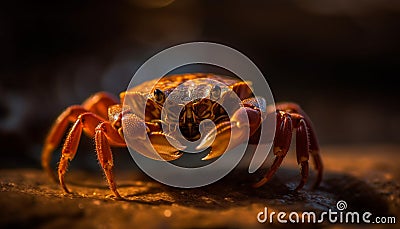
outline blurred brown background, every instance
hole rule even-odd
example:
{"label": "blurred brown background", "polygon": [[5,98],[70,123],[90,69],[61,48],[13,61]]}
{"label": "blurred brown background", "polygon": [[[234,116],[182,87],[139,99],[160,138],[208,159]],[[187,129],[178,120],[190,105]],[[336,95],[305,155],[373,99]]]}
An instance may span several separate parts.
{"label": "blurred brown background", "polygon": [[[289,100],[301,104],[313,119],[322,145],[343,144],[397,144],[400,139],[399,105],[400,91],[397,84],[400,65],[400,32],[400,2],[393,0],[374,1],[370,0],[350,1],[342,0],[312,1],[236,1],[188,0],[154,0],[92,1],[59,2],[55,1],[17,1],[1,3],[0,16],[0,84],[0,141],[2,156],[1,167],[39,166],[40,151],[45,135],[51,124],[60,112],[69,105],[80,103],[92,93],[103,90],[116,94],[125,89],[136,69],[150,57],[163,49],[185,42],[198,41],[208,41],[222,43],[238,50],[249,57],[265,75],[277,101]],[[93,151],[93,144],[89,141],[79,149]]]}

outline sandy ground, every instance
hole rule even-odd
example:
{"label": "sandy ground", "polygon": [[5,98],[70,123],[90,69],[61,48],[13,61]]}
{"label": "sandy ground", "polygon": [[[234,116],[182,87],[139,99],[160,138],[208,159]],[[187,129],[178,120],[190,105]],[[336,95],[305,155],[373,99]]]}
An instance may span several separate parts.
{"label": "sandy ground", "polygon": [[[298,170],[294,157],[290,156],[285,160],[284,165],[270,182],[260,189],[252,189],[250,184],[258,179],[261,172],[250,177],[245,169],[239,168],[218,182],[202,188],[190,189],[172,188],[151,180],[139,171],[117,171],[117,179],[120,193],[127,199],[123,200],[114,200],[100,173],[91,173],[80,170],[71,170],[67,175],[67,182],[73,194],[66,194],[39,169],[30,168],[0,169],[0,227],[67,228],[255,228],[288,226],[285,224],[280,224],[275,217],[273,224],[266,222],[262,224],[257,221],[257,214],[268,206],[268,212],[295,212],[314,211],[318,214],[324,211],[337,211],[336,204],[340,199],[347,202],[347,211],[371,212],[373,216],[394,216],[398,222],[400,218],[400,170],[398,166],[400,146],[363,146],[323,147],[323,156],[325,170],[324,179],[320,187],[314,190],[310,187],[315,174],[314,170],[311,175],[309,184],[299,192],[292,191],[299,179]],[[358,224],[330,224],[326,219],[324,223],[311,225],[303,224],[293,226],[338,228],[347,227],[359,228]],[[371,224],[370,227],[377,228],[395,227],[396,225]]]}

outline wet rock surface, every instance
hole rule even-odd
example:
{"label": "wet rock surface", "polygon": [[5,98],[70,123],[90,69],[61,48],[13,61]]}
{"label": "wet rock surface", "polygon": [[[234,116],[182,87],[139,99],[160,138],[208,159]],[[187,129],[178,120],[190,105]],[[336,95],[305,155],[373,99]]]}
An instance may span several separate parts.
{"label": "wet rock surface", "polygon": [[[292,153],[285,161],[283,166],[269,183],[258,189],[252,189],[251,184],[257,180],[265,169],[257,174],[250,176],[245,168],[238,168],[221,180],[206,187],[191,189],[174,188],[155,182],[139,171],[117,171],[116,175],[120,193],[126,198],[122,201],[114,199],[100,173],[91,173],[79,170],[71,170],[67,175],[67,183],[73,194],[64,194],[58,185],[52,182],[42,170],[33,168],[0,170],[0,223],[1,227],[80,228],[199,228],[254,228],[287,226],[287,224],[280,224],[275,217],[272,226],[268,221],[262,224],[257,221],[257,214],[267,206],[269,212],[294,212],[314,211],[318,214],[324,211],[337,211],[336,205],[339,200],[344,200],[347,204],[346,211],[371,212],[373,216],[394,216],[399,219],[400,194],[399,185],[400,171],[397,165],[400,158],[398,154],[400,148],[392,146],[370,146],[368,147],[325,147],[323,157],[326,170],[323,181],[318,189],[311,188],[315,173],[311,174],[308,185],[297,193],[293,191],[299,180],[299,172]],[[323,223],[311,225],[303,224],[293,226],[332,227],[356,227],[361,225],[353,224],[330,224],[326,219]],[[380,228],[397,226],[372,224],[368,226]]]}

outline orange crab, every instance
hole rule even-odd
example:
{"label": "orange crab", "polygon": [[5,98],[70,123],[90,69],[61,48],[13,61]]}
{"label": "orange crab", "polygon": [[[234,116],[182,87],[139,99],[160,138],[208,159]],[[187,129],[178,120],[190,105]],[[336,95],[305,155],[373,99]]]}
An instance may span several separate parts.
{"label": "orange crab", "polygon": [[[69,192],[64,180],[69,161],[73,159],[77,150],[82,131],[88,135],[95,138],[97,156],[111,190],[116,198],[121,198],[114,179],[113,170],[113,159],[110,147],[126,147],[127,145],[143,155],[154,158],[153,149],[144,139],[148,138],[160,157],[166,160],[174,160],[182,156],[181,152],[169,143],[174,140],[179,146],[179,140],[163,131],[161,123],[161,113],[166,112],[166,118],[178,120],[180,129],[183,135],[187,140],[194,141],[200,139],[199,126],[200,122],[206,119],[212,120],[216,125],[215,139],[212,143],[205,136],[197,148],[202,149],[211,146],[211,152],[202,160],[206,160],[220,156],[224,153],[230,140],[237,146],[245,140],[241,136],[230,139],[230,132],[234,128],[240,131],[244,128],[249,129],[250,142],[254,142],[254,138],[259,137],[256,133],[267,114],[265,98],[254,97],[249,84],[238,79],[214,74],[197,73],[167,76],[159,80],[153,80],[145,82],[120,94],[120,104],[111,94],[100,92],[90,97],[81,105],[72,105],[62,112],[56,120],[46,138],[42,154],[42,167],[56,180],[50,165],[51,155],[54,150],[59,144],[69,124],[73,123],[64,143],[58,169],[58,180],[65,192]],[[276,157],[268,172],[254,187],[259,187],[265,184],[275,173],[281,164],[289,149],[292,137],[292,132],[296,130],[296,143],[297,161],[301,168],[301,179],[296,189],[301,189],[306,182],[309,171],[308,162],[310,153],[314,160],[318,173],[315,186],[318,186],[322,178],[323,165],[320,157],[317,139],[310,120],[306,114],[295,103],[282,103],[276,105],[276,130],[273,151]],[[193,84],[190,90],[203,92],[203,97],[185,104],[181,113],[177,114],[172,110],[163,111],[164,102],[173,90],[183,83],[189,80],[196,82],[197,78],[203,80],[197,84]],[[228,101],[233,92],[240,98],[242,104],[230,118],[220,104],[215,102],[216,98],[223,102]],[[134,102],[131,108],[122,105],[127,98]],[[223,91],[214,81],[222,82],[228,89]],[[244,125],[242,120],[243,114],[247,114],[249,125]],[[130,144],[124,141],[128,134],[135,144]],[[141,100],[147,106],[142,109],[139,105]],[[126,123],[123,130],[122,119]],[[209,84],[207,79],[212,79]]]}

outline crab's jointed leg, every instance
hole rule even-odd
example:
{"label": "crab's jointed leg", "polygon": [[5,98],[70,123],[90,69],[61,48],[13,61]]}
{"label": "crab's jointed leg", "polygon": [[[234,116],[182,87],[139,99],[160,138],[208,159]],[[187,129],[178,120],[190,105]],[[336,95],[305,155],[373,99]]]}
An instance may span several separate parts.
{"label": "crab's jointed leg", "polygon": [[112,95],[106,92],[99,92],[91,96],[82,103],[82,106],[87,110],[98,115],[103,118],[106,119],[108,118],[108,108],[113,105],[119,103],[118,99],[116,98]]}
{"label": "crab's jointed leg", "polygon": [[82,131],[83,130],[91,136],[95,130],[96,150],[99,161],[105,173],[106,177],[111,189],[117,198],[121,197],[117,191],[112,171],[113,165],[113,161],[110,147],[110,143],[114,146],[125,146],[125,142],[118,133],[116,129],[112,127],[110,122],[102,120],[98,115],[88,112],[80,115],[74,124],[68,135],[63,147],[58,169],[59,182],[63,189],[68,193],[69,191],[65,184],[64,177],[68,168],[68,164],[74,157],[77,151]]}
{"label": "crab's jointed leg", "polygon": [[322,178],[322,162],[319,153],[319,148],[318,143],[311,125],[311,122],[304,112],[295,104],[288,103],[286,104],[281,104],[277,105],[277,120],[276,133],[274,141],[274,148],[273,150],[276,157],[272,165],[269,170],[261,180],[254,185],[254,187],[260,187],[270,180],[281,164],[289,149],[292,136],[292,131],[296,129],[296,149],[297,161],[301,168],[301,180],[295,190],[301,189],[307,181],[309,170],[308,162],[310,153],[312,155],[318,172],[317,179],[314,187],[318,186]]}
{"label": "crab's jointed leg", "polygon": [[280,166],[290,147],[290,143],[292,138],[293,124],[290,115],[281,112],[277,112],[277,117],[276,130],[274,142],[274,146],[273,150],[275,157],[274,161],[268,172],[264,176],[264,178],[252,186],[257,188],[263,185],[270,180]]}
{"label": "crab's jointed leg", "polygon": [[125,146],[125,143],[115,128],[113,128],[110,122],[104,122],[99,124],[96,128],[95,138],[96,146],[96,150],[99,162],[103,169],[106,176],[107,181],[111,190],[117,198],[121,198],[120,194],[118,193],[112,169],[114,165],[113,162],[112,152],[110,146],[110,142],[115,146]]}
{"label": "crab's jointed leg", "polygon": [[54,181],[58,181],[50,165],[52,154],[54,150],[59,144],[70,122],[74,122],[81,113],[88,112],[81,106],[77,105],[75,106],[71,106],[66,109],[57,119],[53,125],[45,141],[44,146],[42,152],[42,167],[49,175]]}
{"label": "crab's jointed leg", "polygon": [[307,180],[309,172],[309,167],[308,163],[309,157],[309,140],[308,129],[304,120],[305,119],[300,119],[296,132],[296,149],[297,163],[300,164],[301,168],[301,177],[302,177],[300,182],[296,189],[297,190],[301,189],[303,187]]}
{"label": "crab's jointed leg", "polygon": [[[111,95],[107,93],[103,92],[99,92],[88,98],[82,105],[78,105],[70,106],[60,114],[52,126],[46,138],[42,152],[42,166],[47,173],[57,182],[57,179],[51,168],[50,163],[51,159],[51,155],[55,148],[59,145],[61,140],[64,135],[69,124],[75,122],[80,114],[87,112],[92,112],[97,114],[104,119],[108,118],[107,117],[107,107],[117,103],[117,100]],[[90,134],[94,137],[94,129]]]}
{"label": "crab's jointed leg", "polygon": [[300,107],[300,106],[294,103],[281,103],[276,105],[276,109],[288,112],[292,114],[296,113],[301,115],[304,119],[305,124],[307,127],[308,134],[309,138],[309,153],[310,153],[312,157],[314,162],[315,168],[317,171],[317,176],[316,180],[314,184],[314,188],[318,186],[322,180],[323,170],[323,165],[322,160],[320,154],[320,150],[318,140],[316,136],[315,130],[312,123],[310,118],[308,116]]}

